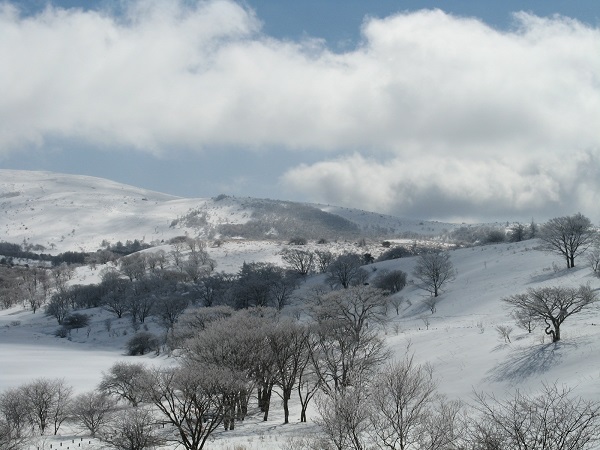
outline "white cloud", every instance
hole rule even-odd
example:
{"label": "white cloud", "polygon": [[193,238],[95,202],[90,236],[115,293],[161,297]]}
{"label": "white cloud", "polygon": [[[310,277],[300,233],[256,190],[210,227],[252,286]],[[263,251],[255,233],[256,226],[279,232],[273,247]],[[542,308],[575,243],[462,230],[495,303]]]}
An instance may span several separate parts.
{"label": "white cloud", "polygon": [[[167,154],[175,147],[208,152],[227,147],[323,152],[326,161],[290,170],[282,179],[288,188],[311,192],[323,200],[396,211],[422,211],[417,205],[425,198],[436,198],[465,212],[471,207],[510,212],[553,207],[589,197],[580,186],[598,187],[594,180],[581,184],[570,179],[582,166],[562,171],[554,166],[578,151],[592,154],[600,148],[600,30],[563,17],[543,18],[517,13],[513,31],[498,31],[474,19],[453,17],[438,10],[401,14],[387,18],[364,20],[362,45],[345,53],[333,53],[319,40],[282,41],[263,35],[255,13],[227,0],[199,2],[140,0],[129,2],[125,17],[103,12],[49,8],[36,16],[24,17],[10,3],[0,6],[0,61],[0,87],[0,156],[53,139]],[[360,193],[352,187],[363,177],[369,177],[372,193]],[[322,188],[325,192],[306,185],[308,178]]]}
{"label": "white cloud", "polygon": [[521,160],[507,159],[468,159],[434,156],[410,160],[399,158],[383,161],[369,160],[358,154],[334,160],[296,167],[284,174],[281,181],[289,189],[304,193],[316,201],[345,206],[351,206],[408,217],[424,217],[452,221],[526,219],[535,216],[540,221],[562,212],[569,214],[583,210],[595,220],[600,219],[595,205],[600,187],[600,152],[579,152],[566,159],[550,156],[543,160],[525,158]]}

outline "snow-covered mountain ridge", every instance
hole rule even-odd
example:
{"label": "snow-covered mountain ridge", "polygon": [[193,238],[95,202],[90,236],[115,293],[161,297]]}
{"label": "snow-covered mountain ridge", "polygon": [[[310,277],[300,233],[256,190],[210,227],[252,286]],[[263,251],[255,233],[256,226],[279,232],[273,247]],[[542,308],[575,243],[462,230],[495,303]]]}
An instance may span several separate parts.
{"label": "snow-covered mountain ridge", "polygon": [[93,177],[33,171],[0,170],[0,241],[43,245],[49,251],[96,251],[103,240],[111,242],[139,239],[147,243],[159,242],[184,234],[209,238],[225,234],[230,237],[238,235],[255,239],[280,238],[284,240],[295,234],[303,234],[308,238],[348,239],[366,235],[379,237],[416,234],[437,235],[456,226],[451,224],[410,220],[347,208],[262,199],[228,197],[224,195],[213,198],[181,198]]}

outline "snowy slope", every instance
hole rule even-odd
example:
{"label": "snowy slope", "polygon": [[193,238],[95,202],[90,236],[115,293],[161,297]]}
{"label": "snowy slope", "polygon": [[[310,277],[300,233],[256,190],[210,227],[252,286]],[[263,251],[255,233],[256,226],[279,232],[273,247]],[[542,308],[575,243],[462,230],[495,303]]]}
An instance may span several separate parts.
{"label": "snowy slope", "polygon": [[[289,202],[220,196],[216,198],[179,198],[94,177],[59,174],[48,172],[0,170],[0,241],[43,245],[48,252],[81,251],[96,251],[104,239],[112,243],[136,239],[148,243],[158,243],[180,235],[215,237],[220,227],[246,223],[252,220],[260,220],[264,223],[276,223],[309,233],[313,227],[315,232],[333,230],[340,226],[339,237],[356,236],[366,231],[373,235],[400,235],[404,233],[435,234],[453,225],[400,219],[362,211]],[[264,238],[277,238],[277,234],[264,230]]]}
{"label": "snowy slope", "polygon": [[[512,343],[505,343],[494,329],[498,324],[513,325],[509,311],[501,299],[531,288],[560,285],[577,287],[586,284],[599,291],[600,283],[580,257],[580,267],[569,270],[561,268],[562,261],[558,257],[536,250],[540,241],[532,240],[514,244],[502,244],[453,250],[450,257],[458,273],[455,280],[446,286],[434,315],[421,303],[427,294],[411,283],[399,294],[407,300],[398,315],[390,308],[390,322],[385,331],[386,342],[396,358],[401,358],[408,352],[414,353],[416,361],[432,363],[440,390],[450,397],[470,401],[474,390],[497,394],[501,399],[515,389],[538,390],[543,382],[564,384],[574,388],[576,394],[600,400],[600,329],[597,306],[588,312],[570,317],[562,327],[563,341],[552,345],[539,327],[531,335],[515,327],[511,337]],[[0,312],[0,388],[17,385],[29,378],[41,376],[65,377],[78,391],[91,388],[98,382],[101,370],[105,370],[116,360],[123,359],[123,345],[131,330],[127,320],[115,321],[111,333],[103,325],[108,313],[96,310],[89,335],[81,329],[71,342],[51,336],[57,322],[52,319],[17,308]],[[214,448],[230,448],[235,443],[244,443],[249,448],[279,449],[291,435],[306,433],[315,428],[313,424],[302,425],[297,422],[297,400],[293,399],[293,423],[289,427],[282,426],[279,405],[274,404],[270,422],[262,423],[258,417],[247,419],[235,432],[217,438]],[[277,246],[257,244],[238,253],[232,248],[217,257],[219,264],[234,266],[254,255],[259,259],[275,258]],[[374,277],[382,269],[401,269],[410,275],[415,263],[414,257],[377,263],[367,267]],[[152,364],[171,364],[171,358],[153,356],[134,359]],[[93,282],[95,273],[79,271],[78,277]],[[310,286],[322,281],[322,275],[306,281],[305,286]],[[430,323],[428,330],[422,317],[427,317]]]}

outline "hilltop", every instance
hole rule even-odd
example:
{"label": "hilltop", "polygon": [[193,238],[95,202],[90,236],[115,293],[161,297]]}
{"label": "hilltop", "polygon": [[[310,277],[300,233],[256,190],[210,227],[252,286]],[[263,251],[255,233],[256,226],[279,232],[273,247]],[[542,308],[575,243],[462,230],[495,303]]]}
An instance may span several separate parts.
{"label": "hilltop", "polygon": [[94,251],[101,247],[103,241],[112,243],[137,239],[146,243],[158,244],[176,236],[187,235],[204,239],[225,238],[241,238],[255,240],[286,240],[298,236],[313,239],[343,240],[364,237],[410,237],[440,235],[456,226],[452,224],[405,219],[348,208],[265,199],[241,198],[222,195],[212,198],[181,198],[93,177],[32,171],[0,170],[0,241],[41,245],[48,251]]}

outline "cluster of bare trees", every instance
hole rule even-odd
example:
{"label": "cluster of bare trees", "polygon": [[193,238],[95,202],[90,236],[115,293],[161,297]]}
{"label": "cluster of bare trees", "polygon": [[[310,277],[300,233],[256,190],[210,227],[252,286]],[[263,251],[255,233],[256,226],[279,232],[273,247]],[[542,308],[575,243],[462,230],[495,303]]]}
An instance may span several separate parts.
{"label": "cluster of bare trees", "polygon": [[322,448],[362,450],[372,448],[414,450],[489,450],[522,449],[543,450],[592,449],[600,440],[600,403],[574,396],[570,389],[556,385],[543,385],[540,393],[528,394],[517,391],[503,399],[481,393],[474,393],[469,402],[450,400],[438,392],[431,366],[416,364],[410,356],[403,360],[385,365],[370,382],[358,388],[354,386],[338,393],[320,397],[317,403],[320,416],[319,421],[323,435],[320,439],[306,440],[298,448],[314,449]]}
{"label": "cluster of bare trees", "polygon": [[23,302],[23,306],[30,308],[35,313],[44,305],[51,292],[57,292],[65,288],[66,284],[73,276],[73,268],[65,264],[50,268],[38,267],[14,267],[10,269],[5,269],[0,271],[0,307],[5,308],[13,306],[19,302]]}
{"label": "cluster of bare trees", "polygon": [[23,442],[30,436],[34,434],[42,435],[50,432],[57,434],[62,424],[70,417],[72,394],[72,389],[62,380],[53,380],[40,378],[16,388],[8,389],[0,394],[0,449],[19,449]]}

